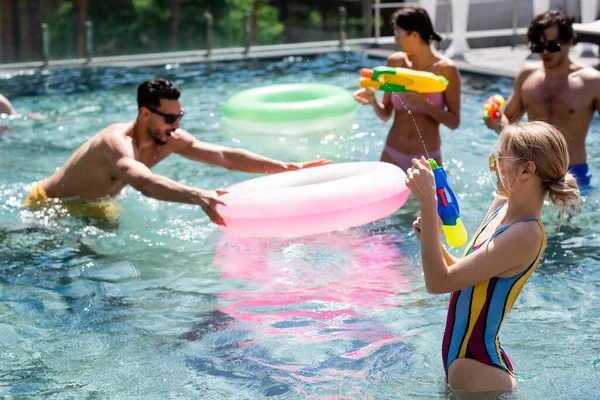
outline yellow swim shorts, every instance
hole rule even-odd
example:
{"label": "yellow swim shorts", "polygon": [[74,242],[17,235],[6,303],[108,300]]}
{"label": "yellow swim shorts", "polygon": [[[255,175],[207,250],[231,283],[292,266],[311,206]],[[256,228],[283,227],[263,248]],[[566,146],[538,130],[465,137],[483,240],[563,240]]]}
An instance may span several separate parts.
{"label": "yellow swim shorts", "polygon": [[68,216],[81,217],[89,217],[104,220],[111,222],[117,222],[119,217],[120,207],[108,201],[91,202],[78,199],[50,199],[42,186],[38,183],[30,192],[23,204],[23,207],[28,207],[34,210],[43,210],[50,214],[59,218]]}

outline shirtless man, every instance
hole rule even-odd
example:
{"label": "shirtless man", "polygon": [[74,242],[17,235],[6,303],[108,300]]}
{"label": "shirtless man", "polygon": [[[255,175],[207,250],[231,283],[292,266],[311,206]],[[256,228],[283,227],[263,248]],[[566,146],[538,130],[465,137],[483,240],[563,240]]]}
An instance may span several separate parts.
{"label": "shirtless man", "polygon": [[209,218],[216,224],[223,224],[223,220],[216,210],[216,204],[224,204],[218,196],[227,192],[220,190],[205,190],[184,185],[163,176],[152,173],[151,168],[174,152],[195,161],[216,165],[232,170],[259,173],[275,173],[330,164],[329,159],[302,163],[288,163],[270,159],[242,149],[229,148],[198,141],[189,133],[179,128],[179,121],[183,115],[179,88],[169,81],[161,79],[143,82],[139,87],[137,97],[139,112],[134,122],[113,124],[102,130],[77,149],[64,165],[51,176],[39,182],[29,194],[23,206],[28,206],[49,198],[78,198],[91,201],[117,195],[127,184],[132,186],[146,196],[160,200],[200,205]]}
{"label": "shirtless man", "polygon": [[537,16],[531,22],[527,34],[532,53],[539,53],[542,60],[542,65],[527,65],[522,68],[515,79],[513,92],[508,99],[504,112],[499,119],[485,121],[487,126],[499,133],[504,125],[518,122],[526,111],[530,121],[540,120],[550,123],[559,129],[566,139],[570,161],[570,170],[575,176],[582,187],[589,185],[591,178],[587,162],[585,140],[595,111],[600,111],[600,72],[591,67],[576,63],[569,59],[568,53],[574,39],[573,22],[564,12],[551,10]]}

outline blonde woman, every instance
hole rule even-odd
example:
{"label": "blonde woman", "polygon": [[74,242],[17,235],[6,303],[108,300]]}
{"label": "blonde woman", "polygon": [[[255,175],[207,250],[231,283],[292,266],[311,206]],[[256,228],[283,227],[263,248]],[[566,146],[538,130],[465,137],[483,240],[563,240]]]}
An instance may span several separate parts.
{"label": "blonde woman", "polygon": [[500,328],[504,319],[526,282],[537,266],[546,244],[546,234],[541,218],[543,204],[546,197],[564,213],[579,206],[580,194],[576,179],[568,172],[569,158],[566,142],[562,134],[551,125],[540,121],[519,125],[511,125],[504,128],[499,138],[497,154],[490,155],[489,169],[495,172],[497,179],[497,193],[484,220],[462,257],[458,259],[446,252],[439,240],[441,224],[437,214],[437,203],[433,173],[425,159],[413,160],[413,166],[407,173],[407,184],[420,203],[420,214],[413,226],[421,242],[421,258],[427,290],[432,294],[451,293],[442,352],[447,379],[452,389],[470,391],[499,391],[512,389],[516,384],[512,365],[498,338]]}
{"label": "blonde woman", "polygon": [[427,12],[422,7],[403,7],[394,14],[392,18],[397,45],[402,51],[394,53],[388,57],[387,66],[399,67],[431,72],[445,77],[449,83],[445,92],[441,93],[422,94],[410,92],[394,93],[385,93],[382,102],[378,101],[372,89],[360,89],[354,93],[355,99],[363,105],[371,105],[379,118],[386,122],[394,114],[394,121],[387,138],[381,160],[395,164],[405,171],[412,166],[411,160],[426,154],[425,146],[430,157],[435,159],[442,166],[440,123],[452,129],[458,128],[460,123],[460,106],[461,80],[459,71],[455,63],[448,58],[438,56],[431,51],[431,41],[440,41],[441,37],[435,30]]}

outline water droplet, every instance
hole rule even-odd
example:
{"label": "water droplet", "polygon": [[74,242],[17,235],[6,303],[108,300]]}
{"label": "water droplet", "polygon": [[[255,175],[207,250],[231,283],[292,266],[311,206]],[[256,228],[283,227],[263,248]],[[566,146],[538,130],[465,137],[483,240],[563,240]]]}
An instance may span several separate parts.
{"label": "water droplet", "polygon": [[402,104],[405,109],[409,115],[411,115],[412,119],[421,141],[427,158],[428,159],[430,158],[425,144],[420,131],[417,124],[413,114],[412,112],[406,105],[402,99],[397,93],[393,93]]}

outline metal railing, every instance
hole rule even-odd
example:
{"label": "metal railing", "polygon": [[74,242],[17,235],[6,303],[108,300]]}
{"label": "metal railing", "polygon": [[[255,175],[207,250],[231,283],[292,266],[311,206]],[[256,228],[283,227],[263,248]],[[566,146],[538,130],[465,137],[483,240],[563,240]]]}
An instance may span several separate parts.
{"label": "metal railing", "polygon": [[206,20],[207,25],[206,36],[206,57],[210,59],[212,52],[212,32],[214,19],[211,13],[207,11],[207,12],[204,13],[204,17]]}
{"label": "metal railing", "polygon": [[[60,60],[52,61],[52,65],[61,66],[71,66],[75,64],[83,66],[88,66],[92,64],[102,64],[111,60],[118,63],[128,60],[134,63],[143,60],[152,61],[169,55],[173,57],[194,58],[195,62],[199,56],[210,62],[212,55],[218,53],[221,59],[229,52],[234,59],[238,53],[247,58],[252,48],[253,35],[252,22],[252,13],[244,13],[243,24],[243,40],[242,48],[232,48],[214,49],[213,42],[213,34],[214,18],[210,12],[205,12],[203,16],[206,21],[206,41],[204,50],[171,52],[165,53],[102,57],[94,57],[94,24],[90,21],[85,22],[85,44],[83,58],[77,58],[69,60]],[[256,46],[257,51],[264,53],[272,52],[279,53],[285,48],[298,50],[302,52],[311,47],[328,47],[335,46],[346,52],[348,44],[363,45],[369,42],[373,38],[355,39],[348,40],[347,27],[347,9],[342,5],[338,9],[339,17],[338,40],[334,41],[309,42],[290,44]],[[33,62],[9,64],[3,64],[8,68],[13,68],[18,65],[38,66],[44,69],[48,68],[51,62],[50,57],[50,26],[44,22],[41,26],[42,33],[41,38],[42,58],[41,62]]]}
{"label": "metal railing", "polygon": [[[512,0],[512,23],[510,28],[467,31],[468,6],[478,4],[496,4],[503,0],[426,0],[406,2],[381,3],[381,0],[373,0],[371,8],[375,16],[374,26],[375,30],[373,38],[358,40],[362,43],[369,43],[376,46],[381,44],[381,10],[421,4],[431,10],[430,15],[435,22],[437,6],[444,5],[446,27],[441,37],[452,40],[452,46],[459,44],[454,49],[455,53],[447,52],[447,55],[456,56],[469,50],[466,39],[501,37],[511,36],[516,39],[518,35],[526,33],[527,28],[518,26],[519,0]],[[199,50],[187,52],[173,52],[170,54],[200,54],[209,61],[214,53],[213,32],[214,20],[211,12],[205,12],[204,17],[206,24],[206,35],[205,50]],[[248,56],[252,48],[257,32],[253,32],[252,13],[246,12],[242,19],[242,25],[243,38],[241,54]],[[337,44],[340,49],[346,50],[349,43],[359,44],[354,40],[348,40],[348,13],[346,7],[340,6],[338,10],[339,20]],[[89,65],[97,59],[94,55],[94,26],[90,20],[85,22],[85,44],[82,65]],[[47,68],[50,62],[50,42],[49,25],[45,23],[41,25],[42,67]],[[543,11],[550,0],[532,0],[534,14]],[[298,48],[305,48],[319,44],[313,42],[292,46]],[[134,55],[126,56],[133,60],[150,56],[146,54],[138,57]],[[592,8],[589,3],[584,3],[582,13]],[[455,8],[460,11],[456,13],[452,12],[452,18],[450,19],[449,7]],[[217,49],[221,57],[227,50]],[[599,0],[584,0],[597,4]],[[260,46],[261,52],[270,46]],[[393,43],[391,39],[386,37],[385,42]],[[448,27],[452,20],[452,32]],[[230,48],[232,54],[238,51]],[[103,59],[116,58],[112,57],[102,57]],[[512,40],[512,44],[516,45],[516,40]],[[53,63],[63,64],[62,62],[54,61]],[[457,19],[457,13],[461,18]]]}

